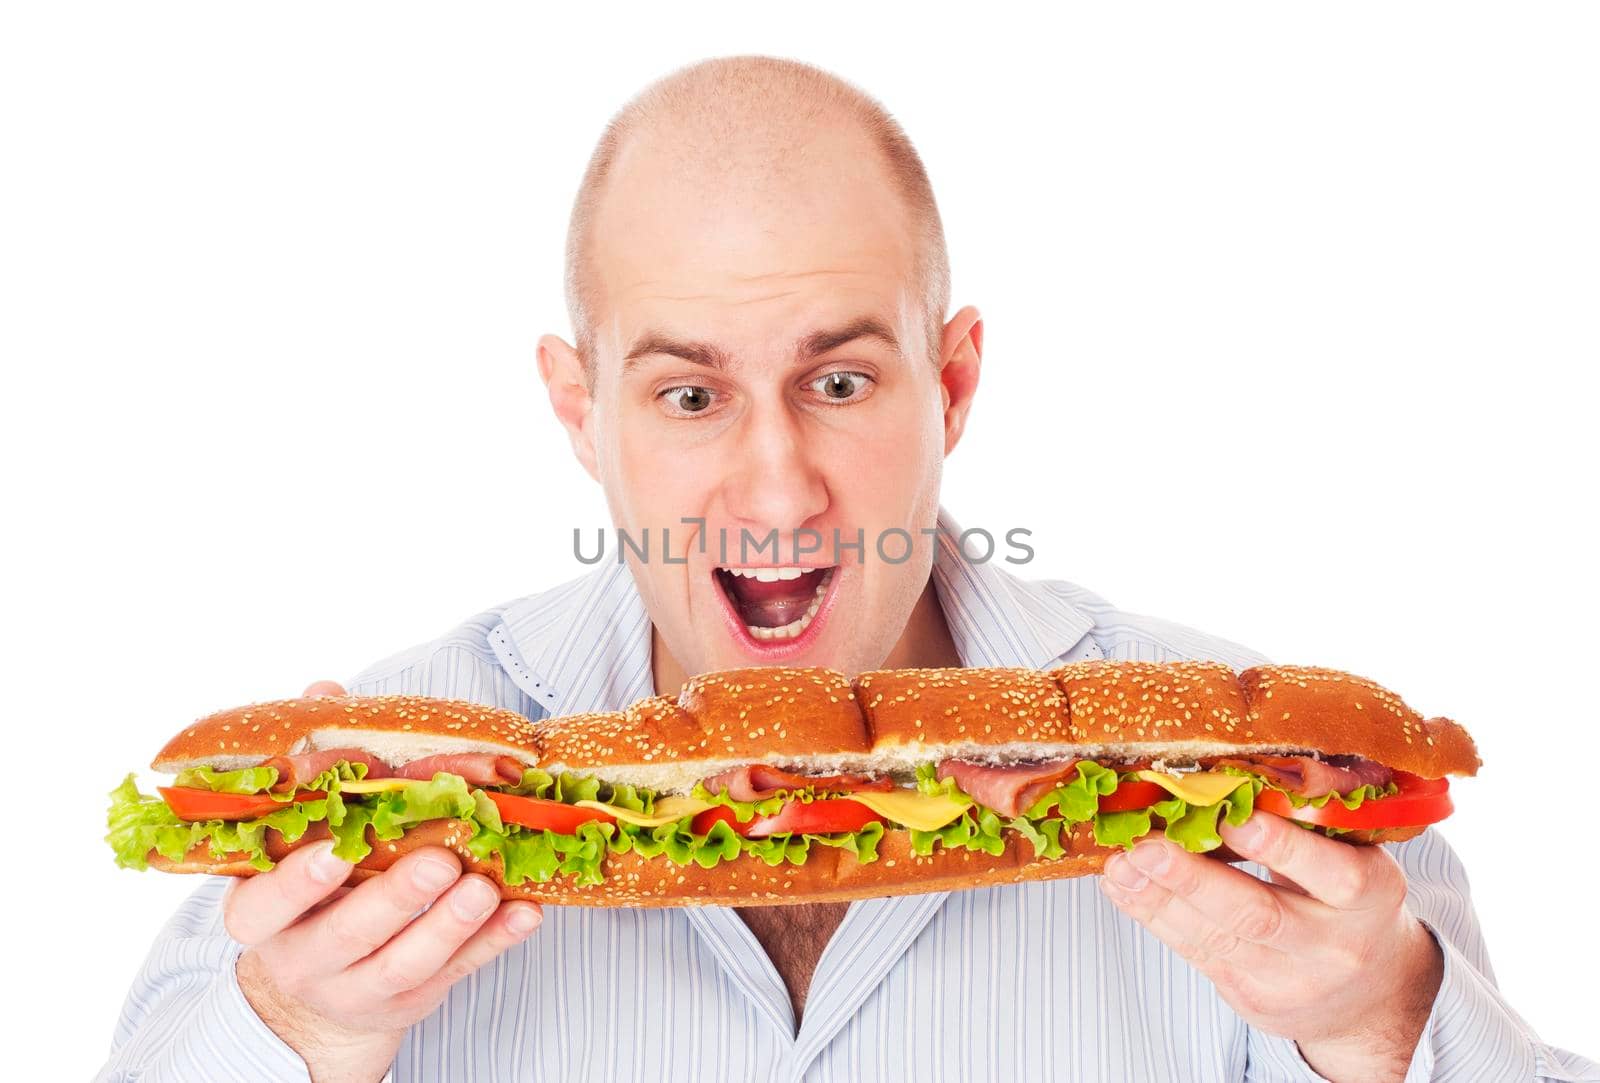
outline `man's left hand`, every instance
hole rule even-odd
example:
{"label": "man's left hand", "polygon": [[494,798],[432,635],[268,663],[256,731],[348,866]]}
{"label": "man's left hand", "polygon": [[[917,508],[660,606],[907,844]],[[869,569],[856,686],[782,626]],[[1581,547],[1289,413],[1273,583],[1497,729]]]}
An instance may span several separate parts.
{"label": "man's left hand", "polygon": [[1438,944],[1405,904],[1406,881],[1397,861],[1380,846],[1354,846],[1307,830],[1279,816],[1258,811],[1240,827],[1220,824],[1222,838],[1236,854],[1272,870],[1271,884],[1213,858],[1189,852],[1161,837],[1142,841],[1129,853],[1110,857],[1100,886],[1112,901],[1212,980],[1223,997],[1251,1025],[1295,1040],[1308,1065],[1334,1082],[1403,1079],[1439,988],[1444,961]]}

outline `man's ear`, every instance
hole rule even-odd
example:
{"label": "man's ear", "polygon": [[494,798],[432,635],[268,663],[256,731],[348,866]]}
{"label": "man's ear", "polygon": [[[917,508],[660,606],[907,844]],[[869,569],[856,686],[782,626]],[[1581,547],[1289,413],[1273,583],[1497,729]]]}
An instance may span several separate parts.
{"label": "man's ear", "polygon": [[574,454],[593,479],[599,480],[595,450],[593,414],[594,401],[577,351],[557,335],[544,335],[538,341],[537,362],[540,375],[547,389],[554,412],[567,431]]}
{"label": "man's ear", "polygon": [[963,307],[946,325],[942,339],[939,375],[944,412],[945,454],[949,455],[959,440],[979,382],[983,328],[981,317],[975,306]]}

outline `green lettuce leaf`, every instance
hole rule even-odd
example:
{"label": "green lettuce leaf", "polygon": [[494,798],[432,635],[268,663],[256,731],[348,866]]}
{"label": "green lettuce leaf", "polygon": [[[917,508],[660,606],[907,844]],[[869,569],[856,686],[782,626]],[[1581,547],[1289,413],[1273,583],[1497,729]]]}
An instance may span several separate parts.
{"label": "green lettuce leaf", "polygon": [[[724,791],[712,793],[702,783],[697,781],[691,791],[690,796],[710,804],[725,806],[734,810],[737,820],[741,823],[748,823],[758,815],[767,816],[775,815],[790,795],[790,791],[779,791],[769,798],[754,802],[736,801]],[[808,800],[809,789],[793,791],[794,796],[803,800]]]}
{"label": "green lettuce leaf", "polygon": [[268,790],[277,782],[279,772],[274,767],[254,767],[221,772],[203,766],[180,771],[174,781],[173,786],[208,790],[214,792],[237,794],[252,794]]}
{"label": "green lettuce leaf", "polygon": [[335,842],[332,853],[344,861],[358,862],[371,853],[371,846],[367,839],[367,829],[372,823],[374,809],[363,803],[353,802],[345,805],[344,814],[337,823],[329,819],[330,831]]}
{"label": "green lettuce leaf", "polygon": [[1052,809],[1059,809],[1062,818],[1069,823],[1087,822],[1096,815],[1099,797],[1114,792],[1118,784],[1117,772],[1087,760],[1077,762],[1077,777],[1051,791],[1022,814],[1030,820],[1041,820],[1047,817]]}
{"label": "green lettuce leaf", "polygon": [[1020,833],[1033,845],[1036,858],[1058,858],[1064,855],[1065,851],[1060,841],[1060,833],[1065,821],[1060,817],[1051,817],[1036,822],[1025,817],[1017,817],[1007,822],[1007,827]]}
{"label": "green lettuce leaf", "polygon": [[937,776],[937,764],[925,763],[915,767],[915,788],[921,793],[929,796],[944,797],[970,806],[976,804],[975,800],[960,789],[954,778],[939,780]]}
{"label": "green lettuce leaf", "polygon": [[1096,813],[1093,820],[1093,832],[1095,840],[1101,846],[1119,846],[1130,849],[1135,840],[1148,833],[1151,828],[1151,809],[1142,809],[1112,812]]}
{"label": "green lettuce leaf", "polygon": [[408,826],[429,820],[458,818],[469,819],[476,813],[477,803],[468,786],[460,776],[441,772],[426,782],[413,782],[398,790],[386,790],[370,796],[374,834],[380,839],[392,840],[400,837]]}
{"label": "green lettuce leaf", "polygon": [[509,793],[572,804],[584,800],[599,801],[646,815],[652,815],[656,796],[651,790],[626,784],[607,784],[594,777],[564,772],[556,776],[537,768],[527,768],[520,784],[506,789]]}
{"label": "green lettuce leaf", "polygon": [[355,764],[341,760],[322,773],[300,785],[297,789],[304,791],[322,791],[337,793],[342,782],[363,780],[369,771],[365,764]]}
{"label": "green lettuce leaf", "polygon": [[148,868],[148,854],[153,850],[169,860],[181,861],[193,847],[209,842],[209,853],[216,859],[241,851],[255,868],[265,870],[274,864],[264,851],[266,829],[280,830],[286,840],[293,842],[302,837],[311,823],[327,818],[328,800],[293,802],[257,820],[236,823],[225,821],[186,822],[178,818],[161,798],[140,794],[131,773],[110,795],[112,802],[108,811],[106,839],[120,866],[141,870]]}
{"label": "green lettuce leaf", "polygon": [[1202,806],[1190,806],[1181,798],[1173,797],[1152,805],[1152,811],[1164,819],[1164,835],[1191,852],[1206,852],[1219,848],[1223,842],[1216,828],[1221,819],[1236,827],[1252,814],[1255,794],[1259,786],[1258,780],[1244,780],[1232,793],[1213,804]]}
{"label": "green lettuce leaf", "polygon": [[816,836],[781,834],[761,839],[747,839],[740,842],[741,852],[754,855],[772,867],[786,862],[796,865],[804,865],[808,857],[810,843]]}
{"label": "green lettuce leaf", "polygon": [[611,851],[620,853],[634,850],[646,857],[664,856],[678,865],[696,864],[709,869],[721,861],[737,859],[742,853],[752,855],[772,866],[786,864],[805,865],[812,845],[838,847],[850,852],[862,863],[875,860],[884,829],[882,824],[873,822],[857,832],[835,834],[781,833],[761,838],[742,838],[724,821],[716,821],[706,834],[698,835],[692,831],[692,815],[672,823],[649,829],[619,822],[620,831],[610,844]]}
{"label": "green lettuce leaf", "polygon": [[[233,794],[247,794],[266,793],[279,780],[276,768],[261,766],[220,772],[204,766],[184,770],[176,776],[173,785]],[[314,778],[306,781],[290,791],[269,794],[275,799],[284,802],[292,801],[296,792],[324,791],[337,792],[342,782],[365,779],[368,770],[367,765],[340,760]]]}
{"label": "green lettuce leaf", "polygon": [[923,857],[931,854],[935,844],[951,848],[968,849],[998,855],[1004,851],[1005,841],[1001,834],[1005,825],[994,811],[974,803],[956,819],[936,831],[910,830],[910,840],[913,853]]}
{"label": "green lettuce leaf", "polygon": [[153,848],[167,855],[177,849],[180,856],[190,848],[191,826],[178,819],[162,800],[138,792],[134,775],[130,773],[121,784],[110,793],[112,802],[107,817],[108,834],[104,838],[111,847],[120,866],[142,870],[147,868],[147,855]]}
{"label": "green lettuce leaf", "polygon": [[535,831],[516,826],[494,829],[469,815],[475,830],[466,847],[479,860],[487,861],[493,856],[499,858],[506,883],[513,886],[527,881],[546,882],[559,874],[570,874],[579,885],[603,883],[601,868],[610,838],[616,831],[615,825],[594,821],[581,824],[574,835],[561,835],[548,830]]}
{"label": "green lettuce leaf", "polygon": [[1346,793],[1333,792],[1310,798],[1290,791],[1264,777],[1232,765],[1220,767],[1223,772],[1253,779],[1256,783],[1255,792],[1263,788],[1270,788],[1284,794],[1292,806],[1298,808],[1307,805],[1316,808],[1322,808],[1331,800],[1337,799],[1348,809],[1354,810],[1365,801],[1392,795],[1398,792],[1399,788],[1393,781],[1381,787],[1371,784],[1366,784]]}
{"label": "green lettuce leaf", "polygon": [[1235,826],[1244,822],[1253,811],[1254,797],[1260,786],[1260,779],[1251,776],[1241,779],[1240,785],[1231,793],[1214,803],[1201,806],[1192,806],[1181,797],[1169,796],[1146,809],[1099,813],[1094,816],[1094,834],[1097,843],[1103,846],[1117,846],[1128,849],[1153,829],[1155,817],[1162,820],[1164,836],[1191,852],[1206,852],[1219,848],[1223,842],[1216,828],[1221,819]]}
{"label": "green lettuce leaf", "polygon": [[802,839],[811,844],[840,848],[856,856],[858,863],[863,864],[877,860],[877,847],[882,838],[885,829],[882,823],[875,821],[865,825],[855,832],[827,835],[802,835]]}

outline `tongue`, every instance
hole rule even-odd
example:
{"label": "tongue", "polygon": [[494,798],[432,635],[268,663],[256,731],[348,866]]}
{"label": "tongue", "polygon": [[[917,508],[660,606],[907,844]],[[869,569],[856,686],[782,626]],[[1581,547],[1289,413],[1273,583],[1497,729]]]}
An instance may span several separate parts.
{"label": "tongue", "polygon": [[780,627],[789,624],[803,616],[813,600],[820,572],[808,572],[795,579],[764,582],[740,576],[722,574],[722,579],[743,620],[748,625],[767,628]]}

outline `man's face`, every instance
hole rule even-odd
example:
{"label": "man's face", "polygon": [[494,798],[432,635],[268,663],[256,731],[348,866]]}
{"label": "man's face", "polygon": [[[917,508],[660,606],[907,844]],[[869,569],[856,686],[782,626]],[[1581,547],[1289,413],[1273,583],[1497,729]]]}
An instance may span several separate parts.
{"label": "man's face", "polygon": [[[640,141],[621,157],[596,219],[592,264],[597,288],[594,456],[615,526],[640,541],[649,530],[650,557],[627,556],[652,619],[677,661],[690,673],[761,664],[830,665],[850,673],[880,665],[898,639],[927,579],[945,443],[944,398],[928,346],[909,215],[864,135],[841,125],[818,133],[799,163],[780,172],[732,166],[715,178],[682,165],[669,136]],[[662,528],[670,531],[674,564],[661,558]],[[835,530],[844,543],[863,538],[866,550],[834,548]]]}

